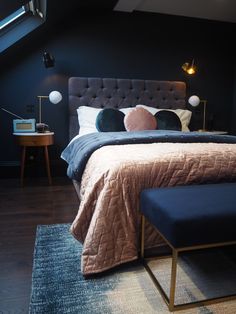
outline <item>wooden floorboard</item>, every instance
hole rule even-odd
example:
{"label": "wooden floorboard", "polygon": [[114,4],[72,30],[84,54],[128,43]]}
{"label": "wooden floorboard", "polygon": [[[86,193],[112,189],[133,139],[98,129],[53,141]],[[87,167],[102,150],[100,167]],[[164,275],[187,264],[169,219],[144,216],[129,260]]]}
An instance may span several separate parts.
{"label": "wooden floorboard", "polygon": [[77,213],[79,204],[77,196],[72,183],[68,178],[53,178],[53,184],[48,186],[46,178],[39,178],[25,180],[25,187],[20,187],[19,179],[1,179],[0,182],[0,314],[7,313],[17,314],[18,313],[28,313],[31,289],[31,281],[35,236],[37,225],[46,224],[71,223]]}

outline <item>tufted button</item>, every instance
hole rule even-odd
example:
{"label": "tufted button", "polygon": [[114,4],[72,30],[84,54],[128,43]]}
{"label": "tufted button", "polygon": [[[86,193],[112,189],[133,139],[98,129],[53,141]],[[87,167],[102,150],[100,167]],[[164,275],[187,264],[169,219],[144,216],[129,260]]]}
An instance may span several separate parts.
{"label": "tufted button", "polygon": [[118,105],[114,105],[116,106],[114,107],[118,109],[120,107]]}
{"label": "tufted button", "polygon": [[164,101],[167,99],[164,97],[161,99]]}
{"label": "tufted button", "polygon": [[104,108],[104,105],[101,105],[101,108]]}

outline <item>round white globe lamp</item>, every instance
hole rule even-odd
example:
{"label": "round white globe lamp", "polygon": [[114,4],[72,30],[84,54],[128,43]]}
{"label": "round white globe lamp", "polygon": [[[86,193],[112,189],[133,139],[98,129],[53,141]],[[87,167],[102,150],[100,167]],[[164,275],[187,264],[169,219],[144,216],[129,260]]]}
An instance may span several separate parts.
{"label": "round white globe lamp", "polygon": [[59,103],[62,99],[62,96],[60,92],[56,91],[52,91],[51,93],[50,91],[49,98],[50,102],[54,104],[55,104]]}
{"label": "round white globe lamp", "polygon": [[37,125],[38,133],[40,129],[40,132],[44,132],[44,131],[46,128],[44,123],[42,123],[42,99],[46,99],[49,98],[49,101],[54,104],[55,104],[59,103],[62,99],[62,96],[60,92],[58,91],[53,91],[47,96],[42,95],[38,96],[37,95],[39,102],[39,123],[37,123]]}
{"label": "round white globe lamp", "polygon": [[196,107],[202,102],[204,106],[203,115],[203,128],[200,130],[198,131],[206,131],[206,105],[207,101],[205,100],[200,100],[200,98],[196,95],[192,95],[188,100],[189,104],[194,107]]}
{"label": "round white globe lamp", "polygon": [[198,96],[194,95],[190,97],[188,101],[191,106],[196,107],[200,104],[200,98]]}

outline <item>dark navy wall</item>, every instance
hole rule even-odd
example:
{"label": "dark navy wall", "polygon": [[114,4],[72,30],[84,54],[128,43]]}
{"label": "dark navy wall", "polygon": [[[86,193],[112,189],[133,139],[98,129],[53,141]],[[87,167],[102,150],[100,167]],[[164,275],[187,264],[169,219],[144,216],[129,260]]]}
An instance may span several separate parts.
{"label": "dark navy wall", "polygon": [[[61,173],[65,174],[65,164],[60,159],[60,153],[68,142],[67,87],[69,76],[88,76],[131,78],[166,80],[183,80],[187,82],[188,95],[197,94],[200,98],[208,100],[207,109],[208,117],[211,121],[211,128],[236,132],[232,119],[234,90],[234,76],[232,39],[235,31],[235,24],[217,22],[164,15],[138,12],[130,13],[111,12],[78,14],[72,19],[65,16],[63,23],[59,20],[47,23],[12,48],[0,57],[0,83],[1,106],[26,118],[37,117],[37,95],[46,95],[53,90],[59,90],[63,95],[63,101],[56,105],[50,103],[46,100],[43,101],[43,122],[48,123],[50,127],[55,133],[55,145],[50,150],[53,165],[61,167]],[[1,147],[0,167],[19,165],[20,151],[15,145],[12,135],[12,117],[0,111]],[[199,72],[193,77],[187,77],[181,69],[181,65],[186,61],[190,61],[194,57]],[[45,69],[42,62],[42,54],[45,50],[50,52],[56,57],[56,64],[54,68]],[[29,105],[33,105],[33,112],[29,112]]]}

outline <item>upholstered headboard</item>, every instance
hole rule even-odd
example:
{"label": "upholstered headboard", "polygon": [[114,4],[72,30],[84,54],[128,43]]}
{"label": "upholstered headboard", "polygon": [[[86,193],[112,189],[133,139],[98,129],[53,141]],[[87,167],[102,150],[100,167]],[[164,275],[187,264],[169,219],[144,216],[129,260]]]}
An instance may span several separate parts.
{"label": "upholstered headboard", "polygon": [[89,106],[99,108],[115,108],[134,107],[138,104],[141,104],[163,109],[185,109],[186,107],[185,99],[186,93],[186,86],[184,82],[176,81],[163,81],[149,80],[129,79],[107,78],[96,78],[74,77],[69,78],[69,136],[71,140],[79,132],[79,127],[76,109],[80,106]]}

